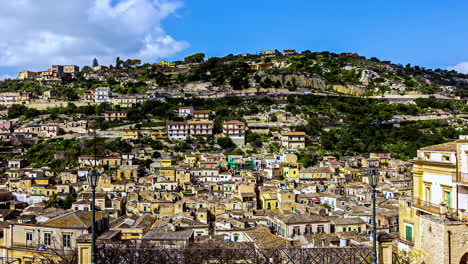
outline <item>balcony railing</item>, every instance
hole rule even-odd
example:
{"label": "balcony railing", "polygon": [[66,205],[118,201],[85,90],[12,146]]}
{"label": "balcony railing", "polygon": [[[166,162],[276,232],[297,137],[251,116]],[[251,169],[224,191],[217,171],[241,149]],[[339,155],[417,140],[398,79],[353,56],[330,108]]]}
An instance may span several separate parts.
{"label": "balcony railing", "polygon": [[412,205],[415,207],[425,211],[428,212],[432,213],[439,216],[443,216],[449,219],[458,221],[462,221],[463,219],[462,215],[453,208],[448,207],[444,205],[441,205],[432,203],[422,200],[418,198],[413,197],[409,199],[412,201]]}
{"label": "balcony railing", "polygon": [[413,206],[420,209],[436,214],[440,214],[441,212],[441,205],[439,205],[425,201],[421,199],[417,198],[412,198]]}
{"label": "balcony railing", "polygon": [[452,176],[452,181],[457,183],[468,184],[468,173],[463,173],[459,172],[457,173],[453,173]]}

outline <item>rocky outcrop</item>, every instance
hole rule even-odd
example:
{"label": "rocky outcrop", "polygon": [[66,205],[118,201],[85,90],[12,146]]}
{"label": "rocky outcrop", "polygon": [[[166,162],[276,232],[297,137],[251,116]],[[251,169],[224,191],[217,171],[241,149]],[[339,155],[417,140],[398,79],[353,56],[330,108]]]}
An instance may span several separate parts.
{"label": "rocky outcrop", "polygon": [[331,90],[338,93],[344,94],[357,96],[361,96],[366,94],[367,90],[365,86],[345,85],[331,85]]}
{"label": "rocky outcrop", "polygon": [[267,77],[274,81],[280,80],[279,81],[284,85],[287,83],[296,84],[296,87],[309,88],[319,90],[324,90],[326,87],[325,81],[319,78],[314,77],[310,77],[303,75],[297,75],[292,74],[288,75],[272,75]]}
{"label": "rocky outcrop", "polygon": [[373,71],[369,70],[363,70],[361,73],[361,75],[359,81],[360,82],[364,85],[368,86],[370,82],[376,78],[378,78],[378,74]]}

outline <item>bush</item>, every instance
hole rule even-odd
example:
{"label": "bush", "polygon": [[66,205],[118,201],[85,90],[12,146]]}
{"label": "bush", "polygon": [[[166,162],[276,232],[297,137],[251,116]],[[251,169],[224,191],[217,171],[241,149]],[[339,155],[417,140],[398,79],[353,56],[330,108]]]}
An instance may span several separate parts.
{"label": "bush", "polygon": [[221,146],[222,148],[226,149],[234,147],[235,145],[230,137],[221,137],[217,139],[217,144]]}

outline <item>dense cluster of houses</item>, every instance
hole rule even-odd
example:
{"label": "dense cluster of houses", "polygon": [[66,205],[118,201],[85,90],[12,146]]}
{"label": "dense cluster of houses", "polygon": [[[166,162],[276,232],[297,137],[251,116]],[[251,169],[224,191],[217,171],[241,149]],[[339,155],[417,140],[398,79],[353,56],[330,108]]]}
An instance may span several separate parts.
{"label": "dense cluster of houses", "polygon": [[[377,227],[380,232],[397,232],[399,223],[397,198],[412,193],[412,182],[409,176],[412,164],[390,158],[388,153],[374,153],[368,158],[357,156],[343,157],[323,156],[318,166],[305,168],[298,163],[298,156],[285,151],[274,154],[230,155],[192,151],[181,153],[171,152],[162,152],[162,158],[154,159],[149,168],[137,163],[138,152],[133,153],[79,156],[76,167],[67,169],[57,174],[48,167],[36,168],[29,167],[27,160],[15,158],[5,162],[2,174],[1,210],[4,254],[26,260],[40,247],[55,247],[67,250],[81,246],[89,235],[91,224],[90,217],[91,201],[90,188],[86,179],[89,168],[96,167],[102,172],[98,185],[95,205],[98,212],[98,240],[113,241],[139,240],[159,244],[178,246],[210,240],[228,243],[244,242],[263,247],[294,247],[339,246],[340,239],[346,238],[348,244],[367,245],[371,224],[370,189],[365,176],[369,167],[379,168],[380,180],[378,196]],[[71,196],[77,197],[68,210],[46,207],[45,203],[55,196],[61,200]],[[303,146],[295,143],[300,135],[282,133],[290,144],[283,144],[284,150]],[[225,125],[244,125],[239,122],[226,122]],[[56,153],[58,160],[64,153]]]}

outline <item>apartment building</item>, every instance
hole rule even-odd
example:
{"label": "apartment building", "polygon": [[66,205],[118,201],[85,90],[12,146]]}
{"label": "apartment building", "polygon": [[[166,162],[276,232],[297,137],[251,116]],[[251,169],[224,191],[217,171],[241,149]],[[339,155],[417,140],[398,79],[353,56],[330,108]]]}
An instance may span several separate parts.
{"label": "apartment building", "polygon": [[213,136],[213,122],[211,121],[190,121],[189,124],[190,135],[195,138],[197,137],[208,138]]}
{"label": "apartment building", "polygon": [[106,111],[104,114],[105,120],[108,121],[118,121],[125,120],[127,117],[127,112],[125,111]]}
{"label": "apartment building", "polygon": [[19,80],[30,79],[34,79],[36,78],[38,74],[37,72],[29,71],[24,71],[19,73],[18,78]]}
{"label": "apartment building", "polygon": [[189,134],[189,126],[187,122],[168,122],[167,124],[167,128],[168,136],[170,140],[186,140],[186,139]]}
{"label": "apartment building", "polygon": [[260,53],[261,56],[268,56],[266,57],[273,56],[277,56],[281,54],[277,49],[270,49],[266,50],[261,50]]}
{"label": "apartment building", "polygon": [[179,109],[178,116],[181,117],[185,118],[189,115],[193,116],[194,114],[194,107],[192,106],[188,106],[186,107],[180,107]]}
{"label": "apartment building", "polygon": [[234,120],[230,120],[232,121],[228,121],[223,124],[223,133],[225,137],[230,137],[234,144],[239,145],[244,145],[245,143],[245,123],[240,121]]}
{"label": "apartment building", "polygon": [[54,72],[60,75],[64,72],[64,66],[60,65],[52,65],[52,66],[48,68],[48,71]]}
{"label": "apartment building", "polygon": [[29,104],[32,99],[32,97],[30,93],[24,92],[3,92],[5,93],[0,93],[0,104],[4,105],[19,104]]}
{"label": "apartment building", "polygon": [[92,71],[103,71],[108,69],[108,68],[107,66],[99,65],[98,66],[94,66],[92,69],[94,70]]}
{"label": "apartment building", "polygon": [[295,149],[293,150],[300,149],[304,149],[305,147],[305,138],[306,136],[305,132],[282,132],[281,135],[281,143],[284,148],[289,149]]}
{"label": "apartment building", "polygon": [[295,55],[297,54],[296,50],[292,49],[286,49],[288,50],[283,50],[283,53],[281,54],[286,55]]}
{"label": "apartment building", "polygon": [[112,105],[117,105],[123,108],[127,108],[135,106],[137,103],[137,97],[134,95],[130,96],[125,96],[114,98],[112,100]]}
{"label": "apartment building", "polygon": [[211,110],[194,110],[193,120],[209,120],[212,112]]}
{"label": "apartment building", "polygon": [[111,102],[111,89],[108,87],[99,87],[95,89],[95,102],[99,103],[106,102]]}
{"label": "apartment building", "polygon": [[59,75],[59,73],[55,71],[49,70],[45,71],[39,71],[37,76],[36,77],[37,80],[50,81],[58,81],[60,80]]}
{"label": "apartment building", "polygon": [[412,160],[413,166],[413,197],[401,197],[399,201],[399,232],[400,238],[398,246],[400,250],[405,250],[415,256],[417,263],[465,263],[468,259],[468,248],[466,244],[468,238],[468,139],[462,139],[456,141],[422,148],[417,151],[417,157]]}
{"label": "apartment building", "polygon": [[16,128],[13,133],[31,133],[37,135],[35,136],[50,138],[58,136],[61,132],[60,130],[60,126],[55,124],[44,124],[38,125],[30,124],[32,125],[28,125]]}
{"label": "apartment building", "polygon": [[63,73],[70,74],[73,76],[76,76],[79,72],[79,66],[73,65],[64,65],[63,68]]}

